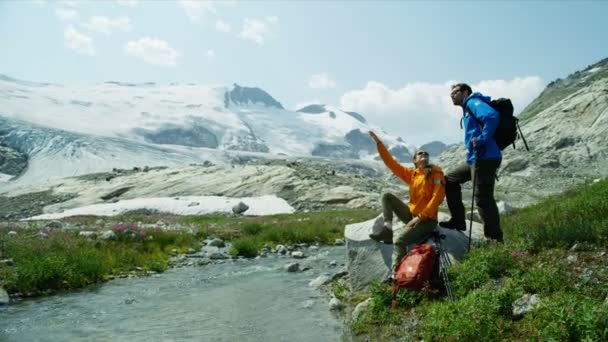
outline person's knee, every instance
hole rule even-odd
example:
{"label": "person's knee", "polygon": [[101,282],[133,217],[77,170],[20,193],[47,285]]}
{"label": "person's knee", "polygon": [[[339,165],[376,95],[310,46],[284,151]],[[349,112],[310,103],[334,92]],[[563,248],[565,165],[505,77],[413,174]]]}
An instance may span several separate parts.
{"label": "person's knee", "polygon": [[383,202],[390,201],[394,200],[396,197],[393,193],[389,192],[384,192],[382,195],[382,200]]}
{"label": "person's knee", "polygon": [[460,191],[460,184],[457,182],[450,181],[446,179],[446,185],[445,183],[446,192],[459,191]]}

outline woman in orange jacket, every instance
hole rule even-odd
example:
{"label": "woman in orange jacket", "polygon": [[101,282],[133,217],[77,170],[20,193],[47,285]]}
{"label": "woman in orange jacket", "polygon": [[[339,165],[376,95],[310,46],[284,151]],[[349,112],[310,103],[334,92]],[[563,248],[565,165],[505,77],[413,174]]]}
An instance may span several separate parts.
{"label": "woman in orange jacket", "polygon": [[[392,193],[386,193],[382,195],[382,202],[384,222],[383,231],[370,234],[370,238],[387,243],[394,243],[392,266],[394,270],[407,251],[408,245],[420,242],[428,236],[437,226],[437,218],[438,208],[445,196],[445,180],[443,171],[437,166],[429,163],[429,155],[426,151],[418,150],[413,157],[414,168],[407,168],[397,162],[374,132],[370,131],[369,133],[376,143],[379,154],[386,166],[399,178],[409,185],[409,205],[405,204]],[[392,229],[393,213],[405,224],[405,228],[398,236],[394,237]]]}

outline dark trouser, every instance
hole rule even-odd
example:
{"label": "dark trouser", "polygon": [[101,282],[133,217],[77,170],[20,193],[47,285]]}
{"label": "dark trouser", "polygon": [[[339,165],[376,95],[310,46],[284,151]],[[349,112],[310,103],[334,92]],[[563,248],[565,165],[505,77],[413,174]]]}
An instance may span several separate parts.
{"label": "dark trouser", "polygon": [[[412,228],[405,227],[397,236],[393,236],[393,252],[392,269],[395,270],[400,260],[404,257],[407,252],[407,246],[411,244],[418,243],[430,235],[432,231],[436,228],[437,222],[433,220],[423,220],[416,227]],[[400,220],[406,224],[413,219],[413,217],[408,206],[391,193],[385,193],[382,197],[383,214],[385,222],[393,222],[393,211]]]}
{"label": "dark trouser", "polygon": [[488,159],[484,160],[478,160],[473,167],[465,163],[446,174],[446,197],[452,220],[456,222],[465,222],[465,209],[462,201],[461,184],[471,180],[476,175],[474,194],[477,208],[484,223],[484,235],[488,238],[503,242],[503,237],[498,210],[494,196],[494,189],[496,172],[501,163],[501,159]]}

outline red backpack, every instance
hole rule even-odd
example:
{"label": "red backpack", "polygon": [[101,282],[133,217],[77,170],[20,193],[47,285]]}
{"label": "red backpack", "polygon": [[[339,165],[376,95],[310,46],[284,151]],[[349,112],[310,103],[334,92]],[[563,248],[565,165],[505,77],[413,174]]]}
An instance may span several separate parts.
{"label": "red backpack", "polygon": [[398,292],[401,288],[405,288],[413,290],[419,290],[429,285],[437,259],[437,254],[434,248],[427,244],[420,244],[409,251],[407,255],[402,258],[398,266],[394,277],[396,282],[395,283],[393,291],[393,298],[391,306],[394,308],[396,305],[396,297]]}

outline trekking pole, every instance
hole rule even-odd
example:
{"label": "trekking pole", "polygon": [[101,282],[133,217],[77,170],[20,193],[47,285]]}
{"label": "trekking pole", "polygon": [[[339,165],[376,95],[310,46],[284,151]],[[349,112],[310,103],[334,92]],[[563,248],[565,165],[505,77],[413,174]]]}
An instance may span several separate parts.
{"label": "trekking pole", "polygon": [[472,183],[473,187],[472,192],[471,211],[469,219],[470,219],[469,236],[468,251],[470,251],[471,245],[472,230],[473,220],[473,216],[475,193],[476,186],[477,170],[477,163],[479,159],[479,154],[477,149],[475,149],[475,162],[473,165],[474,170],[473,171],[473,178]]}
{"label": "trekking pole", "polygon": [[434,240],[438,250],[439,254],[439,273],[444,285],[445,290],[449,300],[454,302],[454,297],[453,290],[451,284],[449,280],[447,269],[452,264],[450,260],[442,246],[441,241],[443,239],[445,239],[445,235],[438,233],[434,235]]}

